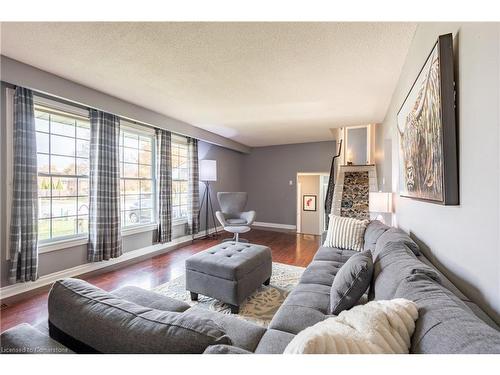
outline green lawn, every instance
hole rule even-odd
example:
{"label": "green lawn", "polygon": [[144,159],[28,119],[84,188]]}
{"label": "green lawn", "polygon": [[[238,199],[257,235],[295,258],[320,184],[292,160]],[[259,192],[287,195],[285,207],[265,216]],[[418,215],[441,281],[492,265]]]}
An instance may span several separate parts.
{"label": "green lawn", "polygon": [[[67,236],[76,234],[75,227],[76,218],[65,218],[63,219],[53,219],[52,238]],[[50,239],[50,220],[39,220],[38,230],[39,234],[39,240]],[[82,229],[79,233],[87,232],[88,222],[82,219],[81,224]]]}

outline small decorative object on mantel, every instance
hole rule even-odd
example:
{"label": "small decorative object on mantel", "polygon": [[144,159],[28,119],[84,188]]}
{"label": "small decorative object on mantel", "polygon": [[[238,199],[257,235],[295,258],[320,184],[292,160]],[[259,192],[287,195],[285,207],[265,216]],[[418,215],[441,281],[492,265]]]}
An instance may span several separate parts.
{"label": "small decorative object on mantel", "polygon": [[317,196],[315,195],[304,195],[303,198],[303,210],[306,211],[315,211],[317,210],[316,203]]}
{"label": "small decorative object on mantel", "polygon": [[420,72],[397,115],[397,124],[399,136],[400,154],[400,172],[399,183],[401,196],[446,205],[458,205],[459,201],[457,140],[456,136],[453,43],[453,39],[451,34],[440,36]]}

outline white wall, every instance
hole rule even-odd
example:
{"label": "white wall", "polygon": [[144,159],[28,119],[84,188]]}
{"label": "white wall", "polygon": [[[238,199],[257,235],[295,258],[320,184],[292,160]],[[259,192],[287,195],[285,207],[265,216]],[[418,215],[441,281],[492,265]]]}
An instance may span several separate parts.
{"label": "white wall", "polygon": [[347,128],[347,137],[346,152],[347,160],[352,162],[356,165],[366,165],[368,161],[367,149],[368,133],[368,127],[361,127],[359,128]]}
{"label": "white wall", "polygon": [[[320,213],[321,211],[319,205],[321,204],[320,195],[320,175],[298,175],[298,181],[301,185],[300,209],[301,211],[301,233],[319,235],[321,234],[320,227]],[[316,195],[316,211],[304,211],[303,206],[303,199],[304,195]]]}
{"label": "white wall", "polygon": [[406,95],[439,35],[452,32],[454,36],[455,70],[458,92],[459,151],[460,205],[447,207],[405,198],[395,198],[396,218],[398,225],[409,232],[422,243],[424,253],[471,299],[480,305],[496,322],[500,323],[500,154],[499,110],[500,106],[499,88],[500,84],[500,24],[448,23],[425,23],[418,26],[383,125],[383,142],[376,152],[383,152],[385,161],[382,166],[386,189],[398,192],[398,139],[396,135],[396,115]]}

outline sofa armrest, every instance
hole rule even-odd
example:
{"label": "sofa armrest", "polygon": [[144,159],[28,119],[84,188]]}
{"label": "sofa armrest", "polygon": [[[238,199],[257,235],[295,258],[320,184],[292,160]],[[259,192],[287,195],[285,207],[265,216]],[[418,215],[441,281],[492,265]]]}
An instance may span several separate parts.
{"label": "sofa armrest", "polygon": [[132,354],[146,353],[151,354],[201,354],[210,345],[226,344],[231,345],[232,341],[213,320],[199,316],[190,316],[180,312],[164,311],[138,305],[96,287],[82,280],[72,279],[65,279],[54,282],[48,297],[48,310],[50,335],[69,348],[77,351],[107,353]]}
{"label": "sofa armrest", "polygon": [[218,345],[212,345],[208,347],[207,348],[204,352],[203,354],[253,354],[253,353],[244,349],[235,346],[229,345],[225,345],[222,344]]}
{"label": "sofa armrest", "polygon": [[217,218],[223,227],[228,226],[228,224],[226,223],[224,214],[220,211],[216,211],[216,213],[215,213]]}
{"label": "sofa armrest", "polygon": [[256,216],[256,212],[252,210],[252,211],[243,212],[240,214],[240,218],[245,220],[247,221],[247,225],[251,225],[254,221]]}

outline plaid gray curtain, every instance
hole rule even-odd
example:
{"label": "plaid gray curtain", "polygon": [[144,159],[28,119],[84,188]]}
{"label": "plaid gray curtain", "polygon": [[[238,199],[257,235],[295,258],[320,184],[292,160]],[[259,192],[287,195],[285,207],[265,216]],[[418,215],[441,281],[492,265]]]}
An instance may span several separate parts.
{"label": "plaid gray curtain", "polygon": [[188,191],[189,195],[188,204],[188,233],[193,235],[199,232],[199,212],[200,208],[199,193],[199,177],[198,154],[198,139],[188,138],[188,155],[190,166],[189,171],[189,187]]}
{"label": "plaid gray curtain", "polygon": [[172,236],[172,172],[171,149],[171,133],[165,130],[160,129],[156,129],[157,150],[157,195],[159,220],[158,221],[158,236],[157,241],[161,243],[171,242]]}
{"label": "plaid gray curtain", "polygon": [[12,205],[10,231],[10,260],[9,283],[35,281],[38,277],[38,227],[37,160],[36,133],[34,113],[33,95],[30,89],[16,87],[14,97],[13,159],[13,180]]}
{"label": "plaid gray curtain", "polygon": [[120,171],[119,148],[120,121],[118,116],[91,109],[90,114],[91,136],[90,145],[89,200],[89,228],[88,261],[93,262],[119,257],[122,253],[120,198]]}

